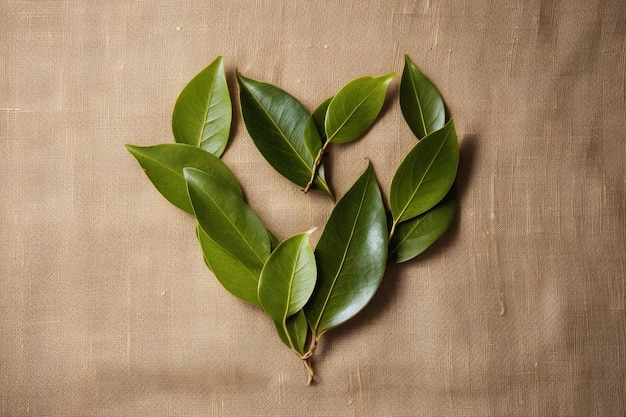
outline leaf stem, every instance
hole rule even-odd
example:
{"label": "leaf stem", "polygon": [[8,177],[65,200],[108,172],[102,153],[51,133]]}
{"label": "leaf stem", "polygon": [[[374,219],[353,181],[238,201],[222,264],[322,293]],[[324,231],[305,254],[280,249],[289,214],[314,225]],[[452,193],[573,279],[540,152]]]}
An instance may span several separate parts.
{"label": "leaf stem", "polygon": [[319,151],[313,163],[311,177],[309,181],[303,191],[306,193],[310,190],[314,182],[318,167],[321,162],[322,157],[325,152],[327,147],[330,143],[330,141],[326,141],[322,147]]}
{"label": "leaf stem", "polygon": [[398,222],[399,221],[394,220],[390,231],[389,233],[388,240],[390,242],[395,232]]}
{"label": "leaf stem", "polygon": [[307,359],[303,359],[303,363],[308,373],[307,386],[312,384],[314,376],[314,370],[312,367],[311,363],[310,358],[305,358]]}

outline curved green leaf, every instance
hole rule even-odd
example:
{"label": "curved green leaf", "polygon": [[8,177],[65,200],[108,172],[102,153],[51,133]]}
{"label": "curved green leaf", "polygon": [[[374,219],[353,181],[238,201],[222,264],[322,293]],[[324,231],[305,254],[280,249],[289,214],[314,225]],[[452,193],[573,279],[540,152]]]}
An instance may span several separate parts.
{"label": "curved green leaf", "polygon": [[361,77],[348,83],[333,97],[328,106],[325,119],[325,129],[327,142],[342,143],[353,141],[362,135],[371,125],[375,120],[383,106],[388,85],[396,74],[392,73],[378,77]]}
{"label": "curved green leaf", "polygon": [[213,273],[222,286],[229,292],[236,297],[246,302],[260,307],[257,292],[258,284],[261,268],[254,265],[247,265],[238,258],[230,253],[210,238],[197,223],[196,231],[198,239],[202,249],[204,260],[207,266]]}
{"label": "curved green leaf", "polygon": [[321,138],[323,144],[326,140],[325,123],[326,113],[329,105],[333,97],[330,97],[323,102],[313,111],[312,115]]}
{"label": "curved green leaf", "polygon": [[390,262],[399,263],[412,259],[424,251],[438,239],[447,229],[454,217],[456,209],[456,194],[453,186],[444,199],[431,209],[420,215],[405,222],[399,223],[393,235],[390,240],[388,258]]}
{"label": "curved green leaf", "polygon": [[308,324],[303,310],[301,310],[286,319],[286,324],[281,323],[283,322],[274,321],[275,326],[281,340],[289,347],[294,349],[301,356],[305,354],[305,347],[308,334]]}
{"label": "curved green leaf", "polygon": [[405,65],[401,80],[399,95],[399,99],[401,110],[405,120],[418,139],[421,139],[431,133],[443,127],[445,122],[445,110],[444,103],[436,87],[424,75],[410,59],[406,54],[405,56]]}
{"label": "curved green leaf", "polygon": [[443,128],[432,133],[418,142],[401,163],[392,180],[390,191],[390,206],[395,224],[420,215],[436,205],[446,194],[454,182],[458,164],[458,147],[456,134],[452,119]]}
{"label": "curved green leaf", "polygon": [[[247,129],[256,146],[265,158],[280,174],[301,187],[305,187],[312,176],[315,159],[322,145],[321,139],[312,117],[298,101],[286,92],[272,85],[247,78],[237,73],[238,82],[240,87],[240,99],[243,118]],[[332,195],[323,175],[323,169],[316,171],[316,177],[312,188]]]}
{"label": "curved green leaf", "polygon": [[318,336],[324,332],[345,322],[358,313],[370,300],[378,288],[385,270],[388,238],[386,215],[379,187],[371,163],[367,169],[344,196],[338,201],[329,218],[315,250],[315,255],[318,268],[318,283],[311,298],[305,307],[305,313],[314,335]]}
{"label": "curved green leaf", "polygon": [[286,319],[301,310],[309,298],[314,289],[317,273],[314,254],[309,244],[310,232],[295,235],[285,240],[279,244],[266,261],[261,272],[258,287],[258,297],[263,308],[273,320],[285,323]]}
{"label": "curved green leaf", "polygon": [[264,263],[269,255],[271,243],[269,234],[257,216],[243,200],[239,195],[212,177],[194,168],[187,168],[183,170],[187,186],[190,200],[197,220],[202,229],[212,240],[224,250],[250,268],[262,269]]}
{"label": "curved green leaf", "polygon": [[232,107],[223,67],[222,57],[220,56],[193,78],[184,88],[175,103],[172,120],[172,128],[176,142],[199,147],[219,157],[223,152],[228,142],[232,117]]}
{"label": "curved green leaf", "polygon": [[234,176],[225,164],[216,156],[201,149],[185,144],[162,144],[154,146],[142,147],[126,145],[127,149],[137,160],[159,192],[169,201],[177,207],[193,215],[193,210],[188,196],[187,189],[183,173],[183,168],[188,167],[196,168],[208,174],[241,196],[242,192],[239,184]]}

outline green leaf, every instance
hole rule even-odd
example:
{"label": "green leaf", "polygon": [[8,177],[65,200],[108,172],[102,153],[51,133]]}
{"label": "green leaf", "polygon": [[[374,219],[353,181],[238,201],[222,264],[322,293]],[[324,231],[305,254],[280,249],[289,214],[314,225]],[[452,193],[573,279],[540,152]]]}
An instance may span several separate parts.
{"label": "green leaf", "polygon": [[407,155],[400,165],[393,178],[390,190],[390,206],[394,221],[396,223],[408,220],[425,212],[437,204],[446,194],[454,182],[458,164],[458,147],[456,133],[452,119],[441,129],[434,132],[420,140]]}
{"label": "green leaf", "polygon": [[269,255],[271,243],[269,234],[257,216],[243,200],[240,195],[205,173],[193,168],[184,168],[184,174],[190,199],[197,221],[207,236],[228,253],[250,268],[262,269],[264,263]]}
{"label": "green leaf", "polygon": [[232,117],[232,107],[223,67],[222,57],[218,57],[207,67],[199,73],[184,87],[175,104],[172,120],[173,132],[176,142],[199,147],[217,156],[221,156],[228,142]]}
{"label": "green leaf", "polygon": [[261,272],[258,287],[258,297],[263,308],[273,320],[285,323],[286,319],[301,310],[309,298],[314,289],[317,273],[314,254],[309,244],[310,233],[306,232],[292,236],[279,244],[266,261]]}
{"label": "green leaf", "polygon": [[445,122],[445,110],[444,103],[437,89],[412,62],[409,57],[405,55],[405,64],[400,85],[399,98],[402,113],[407,123],[417,138],[421,139],[431,133],[443,127]]}
{"label": "green leaf", "polygon": [[[298,101],[286,92],[272,85],[247,78],[237,73],[240,90],[240,98],[243,118],[247,129],[256,146],[265,158],[280,174],[301,187],[305,187],[312,176],[315,159],[322,145],[321,139],[312,117]],[[323,169],[316,171],[316,177],[312,188],[326,193],[333,196],[324,178]]]}
{"label": "green leaf", "polygon": [[234,296],[246,302],[260,307],[257,292],[258,284],[261,268],[253,265],[248,265],[219,245],[208,236],[198,223],[196,229],[197,237],[201,246],[205,263],[212,272],[223,287]]}
{"label": "green leaf", "polygon": [[326,141],[325,124],[325,120],[328,107],[333,97],[327,99],[316,108],[312,114],[314,120],[322,141],[323,143]]}
{"label": "green leaf", "polygon": [[308,334],[308,324],[303,310],[301,310],[286,319],[286,325],[281,322],[274,321],[275,326],[281,340],[289,347],[294,349],[301,356],[305,354],[305,347]]}
{"label": "green leaf", "polygon": [[424,251],[438,239],[447,229],[451,223],[454,217],[456,209],[456,194],[453,186],[444,199],[434,207],[426,212],[414,218],[399,224],[390,240],[388,258],[390,262],[399,263],[407,261],[415,257]]}
{"label": "green leaf", "polygon": [[315,250],[315,255],[318,268],[318,283],[311,298],[305,307],[305,312],[313,333],[317,337],[324,332],[345,322],[358,313],[370,300],[378,288],[385,270],[388,238],[386,215],[379,187],[371,163],[367,169],[344,196],[338,201],[329,218]]}
{"label": "green leaf", "polygon": [[185,144],[162,144],[154,146],[142,147],[126,145],[127,149],[137,160],[159,192],[169,201],[177,207],[192,214],[193,210],[188,196],[187,189],[183,173],[183,168],[188,167],[196,168],[215,178],[215,180],[223,184],[241,196],[242,192],[239,184],[233,174],[219,158],[201,149]]}
{"label": "green leaf", "polygon": [[362,135],[372,124],[382,109],[387,88],[390,82],[396,74],[391,73],[380,77],[364,77],[353,80],[344,86],[332,99],[328,106],[325,121],[325,129],[327,142],[342,143],[353,141]]}

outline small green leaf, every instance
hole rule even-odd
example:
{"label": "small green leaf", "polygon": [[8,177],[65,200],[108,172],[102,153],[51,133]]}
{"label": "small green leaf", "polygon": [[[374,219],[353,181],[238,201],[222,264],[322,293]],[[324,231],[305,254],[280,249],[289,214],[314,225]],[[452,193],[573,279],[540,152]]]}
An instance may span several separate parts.
{"label": "small green leaf", "polygon": [[258,287],[258,297],[263,308],[274,321],[285,323],[286,319],[301,310],[309,298],[315,286],[317,272],[314,254],[309,244],[309,232],[295,235],[281,242],[266,261],[261,272]]}
{"label": "small green leaf", "polygon": [[454,182],[458,164],[458,147],[456,134],[452,120],[441,129],[434,132],[420,140],[407,155],[400,165],[393,178],[390,189],[390,206],[394,221],[396,223],[408,220],[425,212],[436,205],[446,194]]}
{"label": "small green leaf", "polygon": [[[237,73],[240,90],[240,98],[243,118],[247,129],[256,146],[265,158],[280,174],[301,187],[305,187],[312,176],[315,159],[322,145],[321,139],[312,117],[298,101],[286,92],[272,85],[247,78]],[[332,195],[323,175],[323,170],[319,169],[316,174],[312,188]]]}
{"label": "small green leaf", "polygon": [[177,143],[184,143],[201,148],[217,156],[221,156],[228,142],[232,117],[232,107],[223,67],[222,57],[218,57],[207,67],[199,73],[184,87],[175,104],[172,120],[173,133]]}
{"label": "small green leaf", "polygon": [[333,97],[327,99],[316,108],[312,114],[314,120],[323,144],[326,140],[325,126],[325,120],[328,107]]}
{"label": "small green leaf", "polygon": [[390,262],[399,263],[407,261],[415,257],[424,251],[438,239],[447,229],[454,217],[456,209],[456,194],[453,186],[444,199],[431,209],[424,213],[407,221],[398,224],[393,235],[390,240],[388,258]]}
{"label": "small green leaf", "polygon": [[412,62],[409,57],[405,55],[405,65],[402,76],[399,94],[399,99],[401,110],[405,120],[418,139],[421,139],[431,133],[443,127],[445,122],[445,110],[444,103],[437,89]]}
{"label": "small green leaf", "polygon": [[308,334],[308,324],[303,310],[301,310],[286,319],[286,325],[281,322],[274,321],[275,326],[280,338],[288,347],[292,348],[301,356],[305,354],[305,347]]}
{"label": "small green leaf", "polygon": [[177,207],[192,214],[193,210],[188,195],[182,168],[189,167],[196,168],[215,178],[241,196],[242,191],[235,177],[222,161],[214,155],[201,149],[185,144],[161,144],[156,146],[142,147],[126,145],[127,149],[137,160],[159,192],[169,201]]}
{"label": "small green leaf", "polygon": [[269,234],[257,216],[243,200],[240,195],[205,173],[193,168],[184,168],[184,174],[190,199],[197,221],[207,236],[223,249],[242,263],[252,269],[261,269],[270,252],[271,243]]}
{"label": "small green leaf", "polygon": [[392,73],[379,77],[362,77],[354,80],[345,85],[332,99],[328,106],[325,121],[325,129],[327,142],[342,143],[353,141],[362,135],[372,124],[382,109],[388,85],[396,74]]}
{"label": "small green leaf", "polygon": [[261,268],[253,265],[248,265],[219,245],[208,236],[201,227],[197,223],[196,231],[202,250],[204,259],[207,266],[213,273],[222,286],[229,292],[236,297],[246,302],[260,307],[260,303],[258,299],[257,290]]}
{"label": "small green leaf", "polygon": [[305,307],[305,315],[316,338],[324,332],[341,324],[353,317],[370,301],[378,288],[385,270],[388,238],[386,214],[378,184],[371,163],[367,169],[344,196],[338,201],[329,218],[315,250],[315,255],[318,268],[318,283],[311,298]]}

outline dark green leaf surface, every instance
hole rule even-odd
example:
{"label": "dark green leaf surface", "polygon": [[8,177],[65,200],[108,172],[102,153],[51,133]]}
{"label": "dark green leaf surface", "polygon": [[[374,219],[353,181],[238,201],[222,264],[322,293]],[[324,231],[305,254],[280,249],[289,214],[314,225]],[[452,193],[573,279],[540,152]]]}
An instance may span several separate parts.
{"label": "dark green leaf surface", "polygon": [[325,119],[327,110],[330,103],[333,97],[330,97],[318,106],[314,111],[312,115],[321,138],[322,143],[326,141],[325,124]]}
{"label": "dark green leaf surface", "polygon": [[[297,100],[284,91],[272,85],[247,78],[238,74],[238,81],[240,88],[240,98],[243,118],[247,129],[256,146],[265,158],[280,174],[301,187],[305,187],[311,178],[315,159],[322,145],[321,139],[312,116],[306,110]],[[316,172],[316,178],[312,188],[332,195],[324,178],[323,170]]]}
{"label": "dark green leaf surface", "polygon": [[315,255],[318,268],[318,283],[311,298],[305,307],[305,312],[311,328],[316,336],[347,321],[359,312],[371,299],[379,286],[385,269],[388,238],[386,216],[381,195],[371,163],[364,173],[336,205],[331,214],[315,250]]}
{"label": "dark green leaf surface", "polygon": [[316,280],[316,267],[314,254],[309,244],[309,233],[302,233],[293,236],[280,243],[266,261],[261,273],[258,286],[258,297],[263,308],[274,321],[285,322],[287,318],[302,309],[312,293]]}
{"label": "dark green leaf surface", "polygon": [[399,94],[399,100],[403,116],[409,126],[419,140],[431,133],[443,127],[445,122],[445,109],[443,101],[437,89],[424,75],[415,65],[408,56],[405,56],[405,65],[402,76]]}
{"label": "dark green leaf surface", "polygon": [[446,230],[451,223],[454,217],[456,209],[456,195],[454,186],[448,193],[444,199],[434,207],[426,212],[416,217],[405,222],[399,223],[394,234],[390,240],[388,258],[390,262],[399,263],[412,259],[424,251],[438,239]]}
{"label": "dark green leaf surface", "polygon": [[280,338],[287,346],[294,349],[301,356],[305,354],[305,348],[308,332],[308,324],[303,310],[300,310],[295,314],[287,318],[286,323],[274,321],[274,323]]}
{"label": "dark green leaf surface", "polygon": [[392,73],[379,77],[362,77],[354,80],[345,85],[332,99],[328,106],[325,119],[325,130],[328,143],[343,143],[352,141],[360,137],[371,125],[379,114],[384,102],[387,88],[396,73]]}
{"label": "dark green leaf surface", "polygon": [[240,195],[208,175],[194,168],[187,168],[183,169],[189,195],[196,218],[203,231],[219,246],[242,263],[252,269],[261,269],[270,252],[271,243],[269,234],[257,216],[243,200]]}
{"label": "dark green leaf surface", "polygon": [[173,132],[176,142],[199,147],[219,157],[223,152],[228,142],[232,117],[232,107],[224,72],[222,57],[218,57],[207,67],[199,73],[184,87],[175,104],[172,120]]}
{"label": "dark green leaf surface", "polygon": [[192,214],[193,210],[190,204],[182,168],[189,167],[196,168],[211,176],[240,195],[243,195],[238,182],[231,172],[219,158],[201,149],[185,144],[162,144],[154,146],[142,147],[126,145],[127,149],[137,160],[159,192],[169,201],[177,207]]}
{"label": "dark green leaf surface", "polygon": [[198,224],[196,228],[197,236],[201,246],[205,262],[222,286],[229,292],[236,297],[253,305],[260,306],[257,293],[258,284],[261,268],[257,266],[245,264],[211,239]]}
{"label": "dark green leaf surface", "polygon": [[441,129],[434,132],[420,140],[407,155],[396,172],[392,181],[390,191],[390,206],[394,221],[397,223],[408,220],[425,212],[436,205],[446,194],[454,182],[458,163],[458,147],[456,134],[452,120]]}

